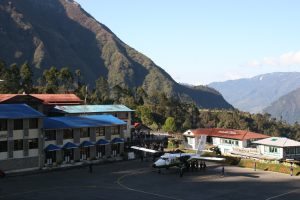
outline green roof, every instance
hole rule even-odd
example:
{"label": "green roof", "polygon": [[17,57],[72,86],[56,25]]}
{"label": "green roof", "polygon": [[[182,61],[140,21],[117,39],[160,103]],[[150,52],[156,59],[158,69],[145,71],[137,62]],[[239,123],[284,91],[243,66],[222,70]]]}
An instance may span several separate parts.
{"label": "green roof", "polygon": [[123,105],[76,105],[72,106],[55,106],[53,110],[52,111],[54,112],[75,114],[82,113],[100,113],[119,112],[131,112],[135,111],[129,108]]}

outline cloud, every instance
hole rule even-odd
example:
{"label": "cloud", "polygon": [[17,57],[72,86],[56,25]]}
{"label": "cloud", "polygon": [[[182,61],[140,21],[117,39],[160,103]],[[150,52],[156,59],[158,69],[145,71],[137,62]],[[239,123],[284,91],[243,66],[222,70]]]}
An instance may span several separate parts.
{"label": "cloud", "polygon": [[246,63],[245,65],[251,67],[261,67],[265,66],[278,67],[286,67],[300,65],[300,51],[292,51],[280,55],[278,56],[270,57],[266,57],[260,60],[253,60]]}

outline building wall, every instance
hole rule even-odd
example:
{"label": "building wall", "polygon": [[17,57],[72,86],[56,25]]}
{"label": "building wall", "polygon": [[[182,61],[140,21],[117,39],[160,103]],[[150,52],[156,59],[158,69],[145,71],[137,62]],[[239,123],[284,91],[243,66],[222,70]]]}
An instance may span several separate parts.
{"label": "building wall", "polygon": [[278,159],[280,159],[284,158],[283,149],[284,148],[278,147],[274,147],[277,148],[277,153],[268,152],[267,150],[270,146],[271,147],[273,146],[259,145],[257,147],[259,151],[262,155],[274,157]]}
{"label": "building wall", "polygon": [[[42,156],[39,151],[40,143],[40,138],[42,122],[41,118],[38,121],[37,127],[33,129],[30,129],[29,124],[29,119],[22,119],[22,130],[14,130],[14,119],[7,119],[7,131],[0,131],[0,141],[7,141],[7,152],[0,152],[0,170],[13,170],[31,168],[36,168],[40,167],[40,156]],[[37,139],[37,147],[30,149],[29,142],[32,139]],[[20,140],[21,149],[17,150],[14,146],[14,140]]]}
{"label": "building wall", "polygon": [[39,157],[37,156],[35,157],[29,157],[16,159],[0,160],[0,164],[1,170],[5,171],[10,170],[19,170],[29,168],[38,168],[39,166]]}

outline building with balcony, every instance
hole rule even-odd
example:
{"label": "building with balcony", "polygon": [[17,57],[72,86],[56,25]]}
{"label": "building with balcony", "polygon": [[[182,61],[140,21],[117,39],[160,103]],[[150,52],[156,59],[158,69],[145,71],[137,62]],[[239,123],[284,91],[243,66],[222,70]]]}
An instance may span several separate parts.
{"label": "building with balcony", "polygon": [[88,160],[102,159],[120,156],[124,150],[124,141],[121,134],[122,128],[127,123],[111,115],[89,115],[87,116],[76,116],[54,117],[49,117],[44,119],[44,148],[45,156],[44,154],[45,165],[48,165],[78,162]]}
{"label": "building with balcony", "polygon": [[[68,105],[66,106],[56,106],[50,111],[50,115],[55,116],[76,116],[97,115],[112,115],[126,122],[126,124],[125,125],[120,127],[121,129],[120,131],[121,137],[127,140],[131,137],[132,119],[131,114],[135,111],[123,105]],[[116,131],[118,130],[113,130]]]}
{"label": "building with balcony", "polygon": [[4,171],[7,170],[17,170],[31,168],[38,168],[43,166],[43,161],[39,158],[43,151],[42,135],[43,119],[44,115],[25,104],[0,104],[0,169]]}

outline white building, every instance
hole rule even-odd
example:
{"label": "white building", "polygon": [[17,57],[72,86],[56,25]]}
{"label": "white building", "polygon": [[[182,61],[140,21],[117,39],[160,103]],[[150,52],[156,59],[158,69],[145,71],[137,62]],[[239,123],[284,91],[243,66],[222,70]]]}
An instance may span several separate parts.
{"label": "white building", "polygon": [[267,156],[276,160],[285,159],[300,159],[300,142],[283,137],[269,137],[271,138],[267,138],[253,142],[255,144],[257,144],[257,149],[262,155]]}
{"label": "white building", "polygon": [[201,136],[202,135],[207,135],[207,143],[218,147],[220,150],[222,154],[230,153],[233,149],[238,148],[246,148],[251,146],[251,142],[259,139],[268,138],[269,136],[262,134],[252,132],[243,130],[226,129],[220,128],[198,128],[200,129],[187,130],[183,135],[185,139],[185,144],[186,148],[191,149],[197,149],[198,143]]}

